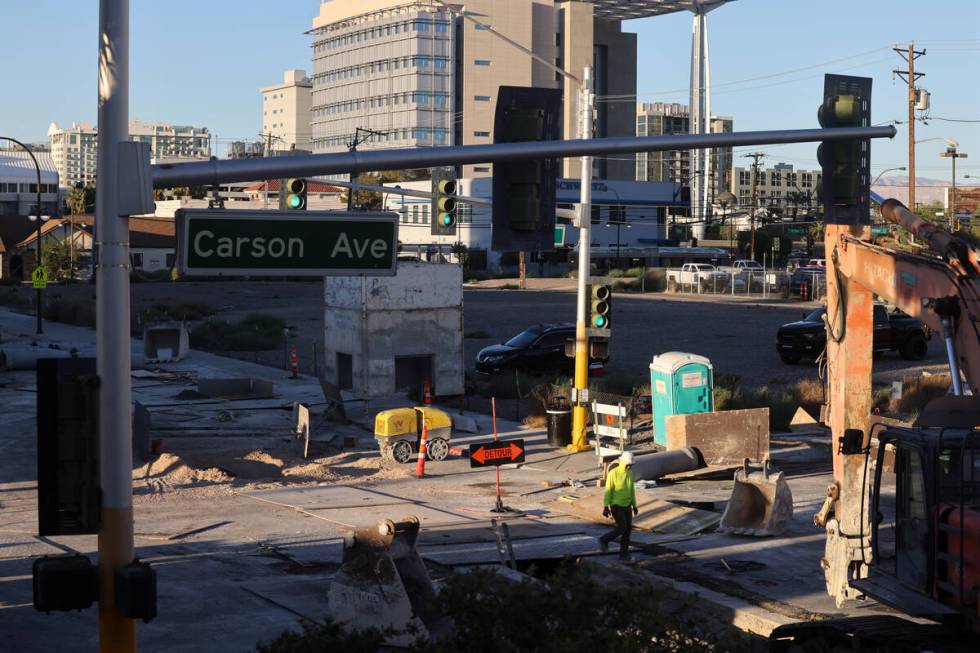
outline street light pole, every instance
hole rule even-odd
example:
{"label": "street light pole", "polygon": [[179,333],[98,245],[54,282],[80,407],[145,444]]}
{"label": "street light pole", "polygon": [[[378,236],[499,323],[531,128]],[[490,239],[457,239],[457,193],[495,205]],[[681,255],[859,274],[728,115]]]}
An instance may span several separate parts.
{"label": "street light pole", "polygon": [[873,180],[869,186],[874,186],[883,175],[888,172],[893,171],[903,171],[907,170],[907,166],[902,166],[898,167],[889,168],[884,170]]}
{"label": "street light pole", "polygon": [[953,230],[956,213],[956,160],[959,158],[967,158],[969,154],[958,151],[958,144],[954,141],[947,141],[949,145],[945,152],[941,152],[940,157],[952,158],[952,181],[949,214],[947,222],[949,230]]}
{"label": "street light pole", "polygon": [[[13,138],[0,135],[0,139],[12,142],[24,149],[32,160],[35,167],[37,183],[36,189],[37,209],[36,257],[35,268],[42,267],[42,255],[41,232],[42,223],[41,186],[41,172],[39,164],[32,151],[23,143]],[[38,335],[43,334],[43,289],[37,287],[36,292],[36,332]]]}

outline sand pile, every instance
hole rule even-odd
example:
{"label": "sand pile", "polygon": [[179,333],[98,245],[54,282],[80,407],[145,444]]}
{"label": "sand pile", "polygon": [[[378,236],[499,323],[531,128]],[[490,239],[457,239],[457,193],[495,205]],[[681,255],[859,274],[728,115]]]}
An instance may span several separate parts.
{"label": "sand pile", "polygon": [[181,457],[171,453],[163,453],[155,460],[147,464],[134,469],[133,474],[134,481],[142,481],[160,492],[172,487],[204,483],[220,483],[230,481],[232,477],[224,471],[216,467],[196,468],[187,464]]}

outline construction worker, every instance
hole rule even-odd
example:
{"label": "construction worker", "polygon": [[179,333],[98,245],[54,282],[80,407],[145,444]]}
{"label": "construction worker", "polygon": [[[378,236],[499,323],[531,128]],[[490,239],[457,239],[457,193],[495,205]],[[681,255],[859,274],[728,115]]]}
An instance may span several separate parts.
{"label": "construction worker", "polygon": [[624,561],[632,560],[629,551],[630,536],[632,525],[632,519],[638,512],[632,471],[633,455],[629,452],[625,452],[618,458],[618,464],[610,469],[606,478],[604,500],[603,517],[607,518],[612,517],[615,521],[615,528],[599,538],[601,550],[607,553],[609,542],[619,537],[620,541],[620,559]]}

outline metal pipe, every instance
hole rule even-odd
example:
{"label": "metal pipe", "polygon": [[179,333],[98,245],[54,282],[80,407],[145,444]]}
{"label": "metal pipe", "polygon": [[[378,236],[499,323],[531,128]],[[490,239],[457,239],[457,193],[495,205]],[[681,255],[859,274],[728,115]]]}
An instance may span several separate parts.
{"label": "metal pipe", "polygon": [[683,448],[673,450],[635,456],[632,466],[632,470],[635,480],[655,480],[669,474],[691,471],[705,467],[705,461],[697,448]]}
{"label": "metal pipe", "polygon": [[881,126],[704,134],[698,135],[680,134],[651,137],[619,137],[599,139],[540,141],[428,148],[408,148],[282,157],[203,161],[151,165],[153,187],[168,188],[189,185],[216,185],[223,183],[355,172],[425,168],[442,165],[459,165],[520,160],[724,147],[895,137],[895,126]]}
{"label": "metal pipe", "polygon": [[955,354],[955,350],[950,318],[948,317],[941,317],[941,324],[950,370],[953,389],[953,394],[961,397],[963,393],[958,364]]}
{"label": "metal pipe", "polygon": [[949,258],[952,266],[962,275],[973,275],[980,274],[980,259],[975,251],[964,242],[936,225],[923,219],[911,211],[896,199],[886,199],[881,206],[881,214],[887,220],[905,229],[928,244],[931,249],[940,254]]}
{"label": "metal pipe", "polygon": [[99,578],[99,650],[126,653],[136,650],[135,622],[121,613],[116,605],[114,571],[134,559],[133,537],[130,336],[129,230],[127,218],[120,215],[116,183],[119,163],[118,146],[128,139],[129,89],[129,0],[100,0],[99,24],[97,174],[101,190],[96,194],[96,221],[95,238],[98,249],[96,282],[97,344],[97,371],[100,379],[99,400],[99,446],[102,501],[101,524],[98,536]]}

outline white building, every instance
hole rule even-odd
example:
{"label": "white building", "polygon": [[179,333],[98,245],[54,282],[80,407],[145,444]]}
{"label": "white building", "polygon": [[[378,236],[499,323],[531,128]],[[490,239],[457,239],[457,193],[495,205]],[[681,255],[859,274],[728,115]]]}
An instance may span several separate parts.
{"label": "white building", "polygon": [[[0,150],[0,216],[25,216],[33,212],[32,207],[37,204],[37,169],[30,155],[22,150]],[[59,174],[55,167],[54,160],[49,152],[33,151],[41,170],[41,191],[42,215],[57,215],[59,211]]]}
{"label": "white building", "polygon": [[285,72],[283,82],[261,88],[263,117],[262,122],[263,127],[262,132],[270,150],[294,150],[311,151],[311,118],[312,84],[304,70],[291,69]]}
{"label": "white building", "polygon": [[[800,212],[812,212],[818,208],[817,192],[822,176],[821,170],[795,170],[791,164],[779,163],[771,168],[759,169],[756,184],[757,208],[778,208],[791,211],[795,209]],[[731,169],[730,189],[738,200],[737,207],[741,209],[747,209],[753,206],[751,191],[752,187],[752,168],[735,167]]]}
{"label": "white building", "polygon": [[[71,187],[78,183],[85,185],[96,181],[97,156],[97,128],[87,123],[73,123],[69,128],[61,128],[52,121],[48,130],[51,152],[62,186]],[[149,123],[131,119],[129,123],[130,140],[149,144],[151,149],[151,162],[156,163],[172,161],[206,159],[210,157],[209,133],[206,127],[174,125],[167,123]]]}
{"label": "white building", "polygon": [[[619,14],[612,5],[620,4],[629,17],[644,15],[648,8],[636,10],[631,3],[602,3],[543,0],[471,0],[465,4],[465,18],[458,3],[447,6],[432,0],[333,0],[321,3],[319,15],[313,19],[313,148],[315,152],[344,151],[362,127],[383,134],[365,139],[359,149],[479,144],[491,143],[498,89],[503,85],[563,89],[563,132],[570,137],[578,136],[578,123],[577,86],[514,45],[514,43],[580,76],[585,64],[593,64],[597,94],[631,95],[636,93],[636,35],[622,32]],[[635,105],[628,103],[599,103],[596,119],[598,137],[633,135]],[[632,154],[595,159],[597,176],[613,179],[634,179]],[[484,177],[492,171],[489,163],[462,166],[462,177]],[[566,176],[579,173],[580,161],[565,158]]]}

